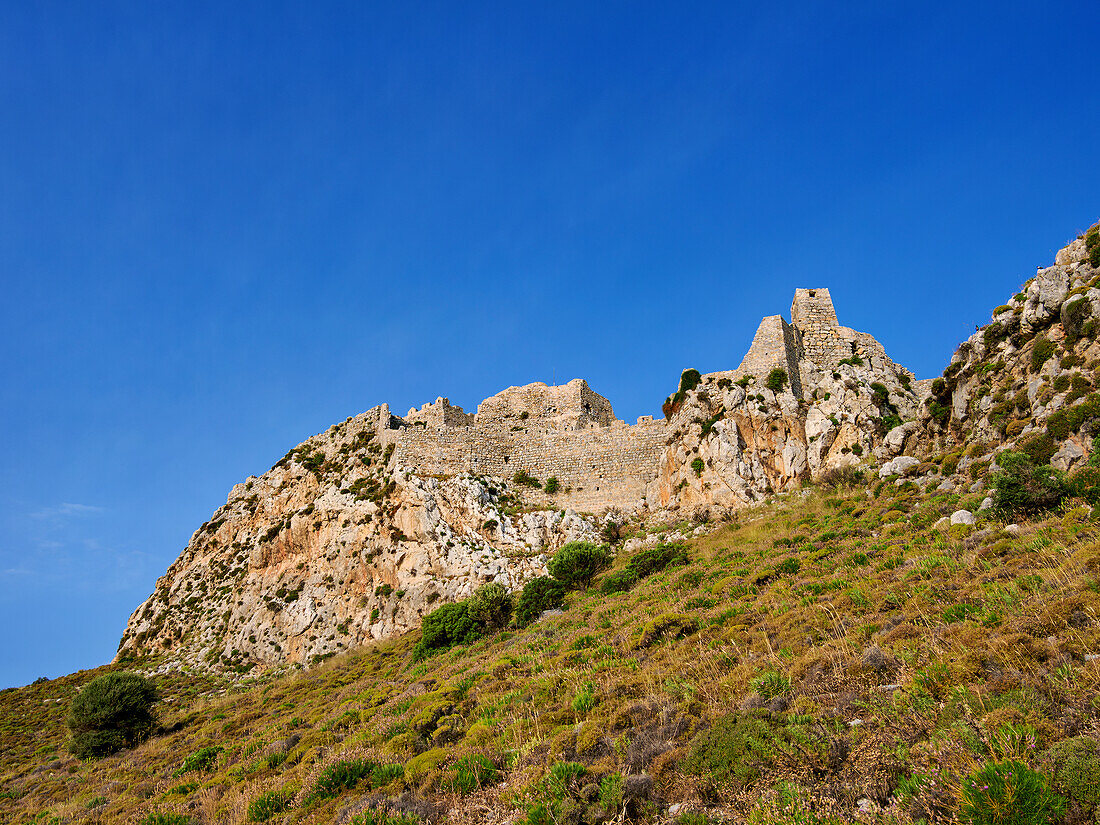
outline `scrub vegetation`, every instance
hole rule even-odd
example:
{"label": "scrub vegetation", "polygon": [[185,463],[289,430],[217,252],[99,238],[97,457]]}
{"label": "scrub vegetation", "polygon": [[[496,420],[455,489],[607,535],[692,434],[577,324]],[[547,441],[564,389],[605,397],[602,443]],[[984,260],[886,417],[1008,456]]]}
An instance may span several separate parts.
{"label": "scrub vegetation", "polygon": [[[610,821],[698,823],[967,822],[1089,822],[1100,805],[1100,524],[1091,506],[1068,490],[1049,497],[1049,483],[1022,460],[1004,463],[1004,507],[982,513],[976,525],[933,526],[958,508],[974,510],[985,493],[945,493],[904,480],[864,482],[850,473],[841,484],[776,499],[687,542],[654,543],[632,553],[578,544],[556,565],[561,579],[542,579],[527,596],[488,589],[428,627],[431,645],[417,632],[330,659],[316,667],[246,678],[174,672],[155,676],[158,726],[111,756],[76,758],[66,717],[102,674],[155,671],[156,661],[133,661],[0,692],[0,820],[13,822],[342,823],[600,823]],[[563,611],[539,617],[548,604]]]}

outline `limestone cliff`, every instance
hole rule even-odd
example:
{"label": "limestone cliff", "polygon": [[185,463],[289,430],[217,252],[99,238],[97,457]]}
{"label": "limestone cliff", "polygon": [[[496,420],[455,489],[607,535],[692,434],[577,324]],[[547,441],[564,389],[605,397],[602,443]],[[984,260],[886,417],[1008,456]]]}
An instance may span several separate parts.
{"label": "limestone cliff", "polygon": [[569,511],[549,510],[519,513],[503,482],[465,475],[442,478],[420,475],[396,464],[393,447],[383,447],[378,423],[389,424],[388,409],[380,407],[335,426],[299,445],[266,474],[234,486],[225,504],[192,537],[185,551],[158,581],[155,592],[132,615],[119,648],[120,656],[169,652],[194,665],[235,666],[289,662],[305,663],[413,627],[432,606],[468,596],[482,581],[497,580],[512,589],[545,570],[546,554],[568,541],[596,538],[592,523]]}

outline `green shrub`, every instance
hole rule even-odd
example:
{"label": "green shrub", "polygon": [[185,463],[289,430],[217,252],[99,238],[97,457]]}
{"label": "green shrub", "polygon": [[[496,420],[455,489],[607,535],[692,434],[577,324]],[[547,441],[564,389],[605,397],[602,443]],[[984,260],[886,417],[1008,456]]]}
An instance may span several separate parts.
{"label": "green shrub", "polygon": [[780,672],[772,670],[764,673],[750,680],[750,685],[756,693],[768,700],[790,692],[791,687],[789,679]]}
{"label": "green shrub", "polygon": [[1085,296],[1078,296],[1066,302],[1062,309],[1063,325],[1065,332],[1066,347],[1072,347],[1081,336],[1086,322],[1091,314],[1091,303]]}
{"label": "green shrub", "polygon": [[610,565],[611,559],[609,548],[605,545],[597,545],[590,542],[574,541],[563,546],[548,562],[547,569],[552,577],[571,587],[586,587],[597,574]]}
{"label": "green shrub", "polygon": [[928,405],[930,417],[937,423],[942,425],[946,423],[950,415],[951,409],[950,405],[943,403],[937,399],[929,399]]}
{"label": "green shrub", "polygon": [[468,602],[459,602],[451,604],[444,605],[423,617],[421,628],[421,638],[413,649],[413,660],[418,661],[434,653],[445,650],[460,644],[470,644],[482,635],[483,628],[469,616]]}
{"label": "green shrub", "polygon": [[610,595],[629,590],[638,580],[638,576],[634,571],[625,569],[608,574],[600,581],[600,591],[605,595]]}
{"label": "green shrub", "polygon": [[788,383],[788,374],[782,367],[776,367],[770,371],[765,381],[765,387],[775,393],[781,392]]}
{"label": "green shrub", "polygon": [[1050,765],[1052,785],[1055,789],[1083,808],[1087,819],[1090,814],[1095,815],[1100,807],[1100,742],[1089,736],[1078,736],[1061,740],[1046,751],[1044,760]]}
{"label": "green shrub", "polygon": [[698,370],[688,368],[681,375],[678,391],[667,399],[662,406],[662,410],[666,419],[670,419],[680,408],[687,393],[697,387],[702,379]]}
{"label": "green shrub", "polygon": [[683,371],[681,375],[679,387],[679,393],[686,393],[696,388],[702,380],[700,372],[692,367]]}
{"label": "green shrub", "polygon": [[248,817],[250,821],[259,822],[265,822],[274,816],[287,810],[291,805],[294,794],[275,789],[262,794],[251,801],[248,807]]}
{"label": "green shrub", "polygon": [[175,778],[193,771],[209,772],[214,768],[218,754],[222,752],[223,748],[216,746],[208,746],[198,750],[186,757],[180,767],[172,773]]}
{"label": "green shrub", "polygon": [[1087,258],[1091,266],[1095,268],[1100,268],[1100,225],[1092,227],[1086,234],[1085,239]]}
{"label": "green shrub", "polygon": [[705,464],[702,458],[696,457],[691,463],[691,469],[693,470],[697,477],[701,476],[703,470],[705,466]]}
{"label": "green shrub", "polygon": [[472,621],[486,628],[498,628],[506,626],[512,614],[513,607],[511,598],[504,586],[497,582],[488,582],[477,589],[467,601],[467,612]]}
{"label": "green shrub", "polygon": [[621,773],[615,772],[602,777],[599,787],[599,804],[606,812],[617,813],[622,805],[623,801],[624,779]]}
{"label": "green shrub", "polygon": [[776,565],[775,570],[776,574],[781,575],[795,575],[800,571],[801,565],[799,559],[794,557],[790,557]]}
{"label": "green shrub", "polygon": [[1005,325],[1000,322],[993,322],[984,329],[983,334],[983,341],[987,350],[992,350],[998,343],[1006,338],[1008,333]]}
{"label": "green shrub", "polygon": [[1031,357],[1031,371],[1038,372],[1050,357],[1052,357],[1056,350],[1056,344],[1047,338],[1044,334],[1041,333],[1034,339]]}
{"label": "green shrub", "polygon": [[1087,466],[1077,470],[1070,475],[1067,481],[1068,488],[1071,495],[1082,499],[1095,506],[1100,504],[1100,468],[1093,466]]}
{"label": "green shrub", "polygon": [[400,770],[401,766],[384,766],[366,759],[358,758],[357,759],[337,761],[326,767],[318,776],[303,799],[303,804],[318,799],[335,798],[345,791],[356,787],[363,778],[371,778],[370,785],[385,784],[385,781],[376,783],[372,780],[377,772],[379,779],[390,780],[394,768]]}
{"label": "green shrub", "polygon": [[148,738],[157,726],[153,707],[158,695],[152,680],[133,673],[108,673],[95,678],[83,688],[73,701],[66,721],[72,737],[69,746],[70,751],[80,759],[101,757],[138,744]]}
{"label": "green shrub", "polygon": [[[714,787],[729,784],[743,786],[759,778],[763,769],[773,766],[776,759],[799,752],[799,761],[821,749],[821,742],[807,731],[783,723],[782,719],[762,710],[752,711],[720,717],[707,729],[698,733],[690,743],[688,755],[681,764],[687,773],[706,777]],[[790,743],[797,742],[797,749]]]}
{"label": "green shrub", "polygon": [[466,795],[477,789],[491,785],[497,781],[498,773],[493,763],[485,756],[481,754],[471,754],[462,757],[453,764],[444,775],[444,785],[449,787],[461,794]]}
{"label": "green shrub", "polygon": [[526,583],[516,604],[515,613],[516,622],[521,626],[526,626],[538,618],[545,611],[562,607],[567,588],[563,582],[547,577],[538,577]]}
{"label": "green shrub", "polygon": [[1054,440],[1061,441],[1070,434],[1077,431],[1100,416],[1100,393],[1091,393],[1085,400],[1072,406],[1062,408],[1050,416],[1047,421],[1047,431]]}
{"label": "green shrub", "polygon": [[963,780],[960,789],[959,821],[971,825],[1043,825],[1061,816],[1064,810],[1064,800],[1049,790],[1044,776],[1018,761],[1010,760],[1003,762],[987,762]]}
{"label": "green shrub", "polygon": [[192,825],[193,821],[189,816],[182,814],[171,812],[155,811],[149,813],[142,819],[138,821],[138,825]]}
{"label": "green shrub", "polygon": [[587,682],[579,688],[571,704],[572,709],[579,714],[584,714],[589,712],[596,704],[595,686],[593,682]]}
{"label": "green shrub", "polygon": [[628,562],[626,570],[632,572],[638,580],[671,566],[687,564],[689,561],[685,546],[680,544],[659,543],[655,546],[638,551]]}
{"label": "green shrub", "polygon": [[1058,449],[1050,435],[1045,433],[1033,433],[1017,443],[1016,450],[1027,455],[1034,464],[1047,464]]}
{"label": "green shrub", "polygon": [[412,814],[389,814],[379,811],[367,810],[352,817],[349,821],[349,825],[423,825],[423,820]]}
{"label": "green shrub", "polygon": [[548,773],[537,785],[534,800],[528,807],[527,817],[517,825],[557,825],[574,819],[568,815],[576,812],[573,798],[580,792],[579,781],[587,772],[586,766],[573,762],[560,762],[553,765]]}
{"label": "green shrub", "polygon": [[560,484],[558,478],[555,476],[550,476],[545,483],[544,490],[547,494],[554,495],[560,488]]}
{"label": "green shrub", "polygon": [[521,470],[515,473],[513,477],[513,482],[534,488],[541,489],[543,485],[538,479],[532,476],[525,471]]}
{"label": "green shrub", "polygon": [[993,505],[1002,512],[1008,514],[1033,515],[1056,506],[1067,495],[1067,488],[1061,473],[1048,465],[1036,465],[1025,453],[1004,451],[996,459],[1001,468],[993,477]]}

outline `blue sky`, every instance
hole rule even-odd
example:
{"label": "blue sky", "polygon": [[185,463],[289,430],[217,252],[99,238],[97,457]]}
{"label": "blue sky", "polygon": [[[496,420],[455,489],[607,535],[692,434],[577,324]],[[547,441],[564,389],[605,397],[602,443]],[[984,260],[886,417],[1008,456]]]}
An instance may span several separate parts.
{"label": "blue sky", "polygon": [[583,376],[628,420],[656,412],[685,366],[706,371],[736,367],[762,315],[788,312],[795,286],[830,286],[842,323],[874,333],[894,358],[926,378],[941,372],[958,341],[1100,213],[1096,3],[367,3],[184,3],[3,3],[0,7],[0,355],[3,361],[0,472],[0,687],[104,663],[111,658],[127,618],[236,481],[265,470],[303,438],[384,400],[400,412],[444,394],[468,409],[505,386]]}

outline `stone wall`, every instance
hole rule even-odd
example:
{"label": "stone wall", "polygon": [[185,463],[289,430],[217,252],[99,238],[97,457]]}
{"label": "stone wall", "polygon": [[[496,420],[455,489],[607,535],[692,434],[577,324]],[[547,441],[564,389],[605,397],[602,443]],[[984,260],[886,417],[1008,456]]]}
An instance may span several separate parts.
{"label": "stone wall", "polygon": [[799,332],[785,321],[781,316],[775,315],[762,319],[749,350],[734,373],[737,378],[748,375],[755,376],[758,385],[762,385],[770,371],[777,367],[784,369],[787,373],[796,396],[801,395],[798,365],[798,354],[800,350]]}
{"label": "stone wall", "polygon": [[833,368],[842,360],[855,354],[855,347],[841,335],[839,322],[828,289],[824,288],[796,289],[791,309],[792,323],[801,333],[801,357],[809,360],[822,369]]}
{"label": "stone wall", "polygon": [[463,427],[472,425],[476,417],[472,414],[468,414],[459,406],[451,404],[447,398],[441,397],[432,403],[423,405],[419,410],[412,408],[405,417],[405,421],[411,424],[421,424],[434,427]]}
{"label": "stone wall", "polygon": [[644,497],[645,487],[656,476],[659,456],[668,439],[668,423],[643,417],[633,427],[615,418],[610,402],[590,389],[584,380],[576,379],[563,386],[550,386],[540,383],[508,389],[482,402],[473,416],[443,398],[412,411],[404,419],[390,416],[387,408],[379,408],[376,430],[383,445],[393,445],[395,466],[407,468],[420,475],[453,475],[469,473],[510,479],[519,471],[543,481],[552,476],[558,478],[560,489],[553,497],[530,488],[522,488],[524,498],[578,510],[595,512],[608,507],[630,507]]}
{"label": "stone wall", "polygon": [[616,421],[610,402],[605,398],[591,390],[583,379],[574,379],[564,385],[549,386],[540,382],[518,387],[511,387],[483,401],[478,407],[475,420],[479,426],[489,426],[506,422],[537,422],[552,428],[574,430],[592,426],[609,426]]}
{"label": "stone wall", "polygon": [[511,479],[517,472],[524,472],[543,482],[551,476],[556,476],[562,489],[552,497],[545,497],[532,490],[522,492],[525,498],[546,499],[575,510],[596,512],[606,507],[627,507],[637,504],[644,495],[645,487],[656,476],[659,457],[666,444],[668,431],[664,421],[629,426],[620,421],[610,427],[598,427],[577,431],[560,431],[533,426],[515,430],[498,426],[476,426],[465,429],[405,427],[390,431],[385,441],[395,444],[395,460],[398,466],[413,468],[420,475],[450,475],[470,473]]}

